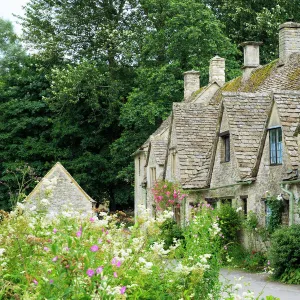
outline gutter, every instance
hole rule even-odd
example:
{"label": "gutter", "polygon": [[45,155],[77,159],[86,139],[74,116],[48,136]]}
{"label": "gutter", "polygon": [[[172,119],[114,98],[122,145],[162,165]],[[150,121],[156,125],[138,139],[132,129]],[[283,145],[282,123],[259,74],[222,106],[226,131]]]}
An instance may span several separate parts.
{"label": "gutter", "polygon": [[209,188],[198,189],[194,189],[186,190],[192,192],[203,191],[207,191],[220,189],[234,186],[249,185],[253,182],[252,180],[248,180],[248,181],[239,182],[234,184],[226,185],[217,187]]}

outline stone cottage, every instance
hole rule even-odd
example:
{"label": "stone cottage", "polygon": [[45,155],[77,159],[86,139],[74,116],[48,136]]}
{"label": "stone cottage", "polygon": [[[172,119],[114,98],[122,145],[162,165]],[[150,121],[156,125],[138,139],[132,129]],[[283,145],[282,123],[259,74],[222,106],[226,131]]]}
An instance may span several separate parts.
{"label": "stone cottage", "polygon": [[[298,203],[300,190],[299,163],[300,128],[299,124],[300,110],[300,23],[288,22],[281,25],[279,29],[279,58],[265,66],[260,66],[259,49],[262,43],[254,42],[241,43],[244,49],[244,63],[242,76],[225,83],[225,59],[217,56],[211,59],[209,71],[209,85],[200,88],[199,73],[195,71],[185,72],[184,77],[184,100],[180,103],[174,103],[171,114],[141,147],[135,153],[135,215],[139,215],[139,203],[155,211],[151,190],[153,184],[158,178],[179,182],[183,188],[190,192],[182,218],[187,218],[190,206],[202,201],[215,205],[226,201],[242,208],[246,215],[250,210],[261,216],[265,215],[267,208],[265,204],[266,192],[276,195],[282,194],[285,205],[285,222],[291,224],[300,222]],[[264,223],[264,216],[260,221]]]}
{"label": "stone cottage", "polygon": [[43,178],[26,198],[24,202],[29,209],[47,208],[47,215],[51,217],[69,209],[73,210],[83,216],[91,216],[95,214],[93,208],[95,207],[96,201],[91,198],[79,185],[66,169],[62,165],[61,163],[57,162]]}

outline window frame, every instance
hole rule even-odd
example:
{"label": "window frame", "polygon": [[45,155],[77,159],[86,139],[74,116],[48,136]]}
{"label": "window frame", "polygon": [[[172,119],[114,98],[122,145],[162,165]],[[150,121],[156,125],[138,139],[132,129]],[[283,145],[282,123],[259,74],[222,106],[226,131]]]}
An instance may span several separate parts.
{"label": "window frame", "polygon": [[[282,127],[280,126],[275,126],[268,129],[269,133],[269,156],[270,164],[271,166],[282,165],[283,156],[283,152],[282,133]],[[273,142],[274,138],[275,136],[275,143]],[[271,146],[275,145],[275,149]]]}
{"label": "window frame", "polygon": [[231,155],[230,154],[230,135],[229,131],[226,131],[219,134],[220,138],[221,136],[222,144],[222,149],[221,153],[222,157],[221,158],[221,162],[225,163],[230,162]]}

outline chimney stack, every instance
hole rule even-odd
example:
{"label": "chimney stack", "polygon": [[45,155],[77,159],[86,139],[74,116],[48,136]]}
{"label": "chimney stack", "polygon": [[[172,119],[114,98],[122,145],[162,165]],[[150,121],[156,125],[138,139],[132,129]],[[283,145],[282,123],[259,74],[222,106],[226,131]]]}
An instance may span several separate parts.
{"label": "chimney stack", "polygon": [[210,60],[209,75],[209,83],[216,82],[221,86],[223,86],[225,82],[225,59],[220,57],[217,55]]}
{"label": "chimney stack", "polygon": [[188,71],[184,73],[184,100],[186,100],[196,91],[200,88],[200,72],[192,70],[193,71]]}
{"label": "chimney stack", "polygon": [[279,30],[279,56],[280,62],[284,64],[292,53],[300,53],[300,23],[291,22],[287,22],[285,23],[280,25]]}
{"label": "chimney stack", "polygon": [[247,80],[250,76],[251,72],[260,65],[260,63],[259,46],[262,45],[262,42],[248,41],[240,44],[244,49],[244,66],[242,67],[243,71],[243,80]]}

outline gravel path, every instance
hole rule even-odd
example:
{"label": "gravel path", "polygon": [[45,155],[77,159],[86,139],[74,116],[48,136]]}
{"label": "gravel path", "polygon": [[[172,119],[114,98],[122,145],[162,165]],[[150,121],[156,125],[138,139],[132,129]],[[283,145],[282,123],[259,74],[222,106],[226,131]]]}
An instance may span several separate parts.
{"label": "gravel path", "polygon": [[[228,282],[233,285],[240,284],[242,285],[242,288],[236,293],[242,296],[243,292],[247,292],[249,290],[254,292],[255,297],[261,296],[258,299],[262,299],[270,295],[277,297],[281,300],[300,300],[300,285],[289,285],[276,282],[271,282],[267,280],[267,274],[258,274],[248,273],[241,271],[225,269],[221,269],[220,278],[222,282]],[[239,281],[237,280],[241,277],[243,278]]]}

